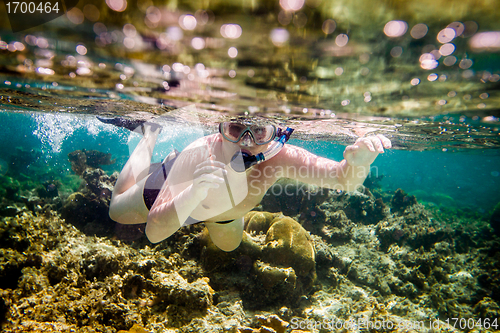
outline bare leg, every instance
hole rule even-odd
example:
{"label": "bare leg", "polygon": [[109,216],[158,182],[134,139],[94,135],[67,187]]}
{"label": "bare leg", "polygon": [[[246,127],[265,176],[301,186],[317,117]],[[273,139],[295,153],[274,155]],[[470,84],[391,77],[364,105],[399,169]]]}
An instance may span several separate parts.
{"label": "bare leg", "polygon": [[151,126],[146,123],[144,125],[144,135],[124,166],[115,185],[113,193],[121,194],[148,175],[149,169],[151,162],[152,155],[160,129],[159,127],[155,128],[155,131],[152,130]]}
{"label": "bare leg", "polygon": [[112,219],[123,224],[128,224],[145,223],[149,212],[144,203],[143,196],[144,184],[148,175],[153,151],[157,137],[160,131],[160,127],[155,126],[154,130],[148,123],[144,123],[144,135],[122,170],[115,185],[110,204],[109,214]]}
{"label": "bare leg", "polygon": [[205,225],[209,232],[211,238],[215,245],[222,250],[227,252],[232,251],[238,247],[241,243],[244,226],[244,222],[243,217],[230,222],[231,223],[220,224],[213,222],[206,222]]}

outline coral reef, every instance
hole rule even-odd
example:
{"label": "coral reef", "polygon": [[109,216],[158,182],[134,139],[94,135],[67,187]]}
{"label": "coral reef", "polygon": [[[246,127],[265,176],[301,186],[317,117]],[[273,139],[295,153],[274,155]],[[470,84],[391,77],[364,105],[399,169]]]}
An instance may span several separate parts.
{"label": "coral reef", "polygon": [[308,234],[304,228],[296,221],[288,217],[278,217],[273,220],[266,234],[265,243],[263,250],[263,258],[268,261],[281,266],[288,267],[292,267],[298,276],[307,276],[314,273],[315,269],[315,258],[314,247]]}
{"label": "coral reef", "polygon": [[[261,206],[245,216],[245,230],[241,245],[233,252],[223,252],[214,245],[202,223],[184,228],[154,247],[142,238],[133,242],[117,240],[114,229],[106,227],[107,207],[116,175],[107,176],[101,169],[87,166],[81,174],[83,184],[78,192],[71,194],[59,210],[56,202],[62,200],[57,196],[40,198],[36,193],[29,199],[18,188],[14,179],[5,177],[3,192],[13,212],[0,219],[0,316],[4,332],[120,332],[125,333],[154,332],[180,333],[187,332],[313,332],[315,322],[329,323],[357,321],[362,317],[373,322],[385,320],[400,325],[431,321],[440,325],[436,332],[453,331],[444,319],[453,317],[466,318],[498,318],[500,311],[500,247],[487,221],[467,212],[452,215],[437,208],[431,211],[400,190],[392,194],[376,197],[369,191],[346,193],[331,191],[320,193],[306,205],[309,194],[295,200],[305,205],[291,208],[287,201],[268,196]],[[421,327],[405,327],[406,331],[426,331]],[[263,207],[273,207],[274,213],[262,211]],[[324,326],[319,332],[334,331]],[[281,211],[293,212],[291,218]]]}
{"label": "coral reef", "polygon": [[391,200],[391,212],[399,212],[404,211],[407,207],[411,207],[417,203],[416,197],[413,195],[409,195],[411,196],[406,195],[404,191],[400,189],[397,189],[394,195]]}
{"label": "coral reef", "polygon": [[60,192],[66,190],[66,186],[62,183],[59,170],[52,169],[42,158],[42,153],[36,149],[29,150],[21,147],[16,147],[10,156],[8,166],[0,175],[0,216],[15,216],[26,210],[36,211],[53,210],[60,208],[62,202],[60,196]]}
{"label": "coral reef", "polygon": [[3,249],[0,262],[0,279],[2,287],[2,298],[6,308],[4,331],[19,332],[16,327],[33,327],[29,322],[52,322],[96,329],[106,332],[112,332],[116,329],[126,329],[135,324],[143,325],[143,317],[151,318],[153,308],[159,327],[164,325],[164,313],[170,314],[169,326],[181,326],[188,323],[190,319],[203,314],[212,304],[213,291],[208,284],[208,279],[202,275],[201,268],[196,266],[182,277],[179,273],[186,264],[177,254],[167,259],[162,253],[146,248],[135,250],[116,241],[86,236],[59,218],[56,214],[35,216],[30,213],[24,213],[20,216],[4,219],[1,230],[1,238],[9,243],[9,250]]}
{"label": "coral reef", "polygon": [[111,160],[111,154],[103,153],[99,151],[95,150],[87,150],[83,149],[83,150],[74,151],[68,154],[68,159],[71,165],[71,169],[78,175],[82,175],[84,171],[88,168],[94,169],[99,167],[103,165],[107,165],[114,164],[116,160]]}
{"label": "coral reef", "polygon": [[270,212],[280,212],[287,216],[296,217],[299,215],[305,217],[314,217],[316,213],[312,209],[320,203],[324,201],[328,195],[329,191],[310,185],[298,182],[294,180],[286,179],[280,179],[268,190],[261,204],[262,210]]}
{"label": "coral reef", "polygon": [[[215,289],[226,288],[231,284],[235,289],[242,290],[241,296],[245,306],[254,309],[269,306],[278,300],[285,304],[296,304],[302,295],[307,293],[311,288],[315,278],[315,256],[313,244],[306,230],[296,221],[279,213],[252,211],[245,216],[245,231],[241,245],[233,252],[224,252],[217,248],[211,241],[207,232],[203,233],[201,239],[202,244],[201,257],[204,268],[209,271],[209,275]],[[267,293],[262,294],[263,288]],[[229,273],[231,278],[227,279]]]}
{"label": "coral reef", "polygon": [[[101,165],[105,165],[114,163],[110,158],[110,154],[106,154],[95,151],[87,151],[83,150],[73,152],[69,154],[69,160],[72,166],[72,170],[81,177],[82,181],[79,191],[71,194],[65,201],[61,210],[61,216],[68,222],[76,226],[89,235],[98,235],[100,236],[109,235],[115,227],[116,223],[111,220],[108,215],[110,198],[118,175],[119,174],[115,173],[109,176],[101,169],[96,166]],[[142,234],[130,228],[129,233]]]}

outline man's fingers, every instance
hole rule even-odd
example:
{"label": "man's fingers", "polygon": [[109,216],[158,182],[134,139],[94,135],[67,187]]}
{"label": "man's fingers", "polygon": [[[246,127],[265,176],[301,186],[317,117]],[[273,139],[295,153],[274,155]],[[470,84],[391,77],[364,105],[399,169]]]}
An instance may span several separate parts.
{"label": "man's fingers", "polygon": [[224,169],[223,168],[225,167],[225,164],[219,161],[214,161],[216,160],[209,159],[197,165],[197,168],[201,168],[207,166],[211,166]]}
{"label": "man's fingers", "polygon": [[207,166],[196,170],[193,175],[193,179],[197,179],[198,178],[203,177],[206,175],[213,175],[219,178],[223,179],[221,176],[227,175],[227,171],[223,169],[211,167]]}
{"label": "man's fingers", "polygon": [[215,184],[219,183],[220,184],[224,183],[224,178],[218,176],[214,174],[208,173],[206,173],[201,175],[194,180],[195,183],[200,184],[214,183]]}
{"label": "man's fingers", "polygon": [[392,147],[391,141],[387,138],[384,136],[379,134],[379,135],[362,138],[358,139],[359,140],[355,143],[355,147],[357,145],[363,144],[367,147],[370,152],[374,152],[383,153],[385,148],[387,149]]}
{"label": "man's fingers", "polygon": [[359,141],[365,144],[365,145],[371,152],[375,152],[376,151],[373,143],[371,139],[369,138],[364,138]]}
{"label": "man's fingers", "polygon": [[391,143],[390,139],[389,139],[383,135],[379,135],[381,134],[377,135],[377,136],[382,142],[384,148],[388,149],[392,147],[392,143]]}
{"label": "man's fingers", "polygon": [[375,136],[370,138],[375,148],[378,152],[379,153],[383,153],[384,151],[384,149],[383,144],[381,140],[378,136]]}

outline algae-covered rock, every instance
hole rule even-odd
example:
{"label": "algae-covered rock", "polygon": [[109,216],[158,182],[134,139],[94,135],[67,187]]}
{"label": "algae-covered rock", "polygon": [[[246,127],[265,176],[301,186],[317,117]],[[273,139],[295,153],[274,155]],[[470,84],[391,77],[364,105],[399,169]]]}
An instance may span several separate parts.
{"label": "algae-covered rock", "polygon": [[406,194],[403,190],[399,189],[397,189],[391,201],[391,203],[392,207],[391,212],[403,212],[406,208],[411,206],[417,204],[416,196],[412,195],[406,195]]}
{"label": "algae-covered rock", "polygon": [[199,311],[203,311],[212,304],[212,297],[213,291],[209,284],[207,278],[202,278],[190,283],[176,272],[169,273],[165,273],[153,270],[151,272],[152,281],[148,283],[150,288],[155,290],[155,303],[165,302],[165,304],[175,304],[179,306],[190,307],[195,308]]}
{"label": "algae-covered rock", "polygon": [[40,198],[53,198],[58,196],[59,195],[58,191],[58,187],[60,187],[60,182],[58,181],[47,181],[40,185],[36,188],[37,193]]}
{"label": "algae-covered rock", "polygon": [[493,212],[490,218],[490,226],[492,227],[496,234],[500,234],[500,201],[495,207],[493,210]]}
{"label": "algae-covered rock", "polygon": [[326,200],[317,205],[311,212],[314,212],[314,218],[304,216],[300,216],[298,220],[307,230],[317,234],[323,233],[335,243],[344,242],[352,238],[352,229],[356,224],[373,225],[390,215],[390,210],[381,198],[376,198],[368,191],[361,192],[357,191],[349,192],[342,192],[330,191]]}
{"label": "algae-covered rock", "polygon": [[282,178],[277,181],[267,192],[262,202],[262,206],[263,210],[271,212],[282,212],[285,216],[309,215],[309,211],[322,202],[328,197],[329,191],[318,187],[286,178]]}
{"label": "algae-covered rock", "polygon": [[114,222],[111,221],[108,216],[109,206],[104,202],[100,200],[93,200],[94,196],[80,192],[75,192],[67,198],[64,205],[61,210],[61,216],[69,223],[75,226],[90,235],[93,234],[101,236],[110,234],[114,227]]}
{"label": "algae-covered rock", "polygon": [[134,324],[130,329],[126,331],[124,330],[120,330],[116,333],[148,333],[150,332],[143,327],[137,324]]}
{"label": "algae-covered rock", "polygon": [[291,267],[286,268],[282,267],[277,267],[263,262],[258,259],[254,264],[254,269],[255,273],[259,278],[262,284],[265,289],[270,290],[276,288],[282,288],[289,293],[293,293],[296,287],[297,277],[293,268]]}
{"label": "algae-covered rock", "polygon": [[260,257],[262,251],[261,246],[256,243],[247,233],[243,233],[242,240],[238,248],[230,252],[220,250],[212,241],[206,229],[200,236],[200,242],[202,243],[201,260],[205,267],[213,269],[216,268],[219,270],[224,271],[236,269],[241,270],[245,272],[249,271],[255,260]]}
{"label": "algae-covered rock", "polygon": [[259,316],[256,316],[257,321],[259,321],[263,328],[264,327],[269,328],[273,330],[277,333],[285,333],[285,332],[289,326],[289,323],[283,320],[279,317],[276,315],[271,315],[267,316],[261,315],[257,315]]}
{"label": "algae-covered rock", "polygon": [[[86,167],[80,175],[83,181],[80,191],[72,193],[65,201],[61,209],[61,214],[67,221],[86,233],[86,234],[103,236],[112,234],[116,223],[109,218],[109,205],[112,193],[117,177],[116,173],[110,176],[105,173],[102,169]],[[125,237],[123,238],[134,239],[134,237]]]}
{"label": "algae-covered rock", "polygon": [[[50,327],[47,323],[56,322],[61,324],[52,326],[52,330],[63,332],[92,330],[107,332],[130,329],[135,324],[142,326],[147,322],[160,327],[160,331],[169,332],[164,323],[168,322],[170,327],[188,325],[193,319],[205,316],[207,308],[213,307],[213,292],[206,277],[200,275],[201,267],[189,269],[189,275],[181,276],[194,262],[188,262],[175,253],[166,258],[161,252],[149,248],[133,249],[119,242],[97,237],[88,237],[55,215],[35,216],[29,212],[17,217],[8,218],[0,224],[0,238],[9,251],[0,253],[0,304],[4,304],[3,328],[5,332],[41,332]],[[72,323],[67,325],[68,331],[61,323]]]}
{"label": "algae-covered rock", "polygon": [[252,235],[259,234],[265,234],[269,228],[272,221],[276,214],[271,213],[267,212],[251,211],[245,215],[245,231]]}
{"label": "algae-covered rock", "polygon": [[288,217],[278,217],[273,220],[269,229],[266,234],[265,245],[263,249],[263,257],[269,262],[286,267],[293,267],[297,275],[302,276],[307,276],[314,273],[315,267],[315,257],[314,248],[310,238],[306,230],[296,221]]}
{"label": "algae-covered rock", "polygon": [[296,221],[279,213],[252,211],[245,215],[245,229],[240,246],[232,252],[225,252],[217,248],[210,239],[207,231],[202,232],[200,239],[202,244],[201,257],[203,265],[207,270],[214,272],[210,276],[214,289],[227,288],[228,284],[242,290],[242,295],[248,306],[253,307],[270,304],[279,300],[287,304],[295,304],[298,298],[309,290],[315,278],[315,260],[314,247],[307,231]]}
{"label": "algae-covered rock", "polygon": [[84,171],[88,168],[97,168],[103,165],[107,165],[114,164],[116,160],[111,160],[111,154],[104,153],[96,150],[84,150],[80,150],[74,151],[68,154],[68,158],[72,168],[73,172],[78,175],[82,175]]}
{"label": "algae-covered rock", "polygon": [[485,297],[474,306],[473,310],[476,315],[477,318],[500,318],[500,308],[499,304],[489,297]]}
{"label": "algae-covered rock", "polygon": [[348,218],[343,210],[332,212],[327,212],[326,217],[325,224],[321,231],[321,232],[330,242],[335,244],[344,243],[349,240],[353,237],[352,232],[356,225]]}

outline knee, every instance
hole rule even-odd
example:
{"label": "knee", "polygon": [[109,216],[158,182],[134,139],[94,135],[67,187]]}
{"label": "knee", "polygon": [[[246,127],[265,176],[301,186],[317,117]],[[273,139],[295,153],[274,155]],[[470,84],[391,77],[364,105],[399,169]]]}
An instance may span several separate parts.
{"label": "knee", "polygon": [[210,237],[213,243],[220,249],[224,251],[229,252],[235,250],[240,244],[242,240],[243,230],[243,219],[239,219],[227,224],[207,223],[206,225],[209,232]]}
{"label": "knee", "polygon": [[216,242],[212,237],[212,240],[217,247],[222,250],[226,252],[230,252],[236,249],[240,244],[242,239],[241,235],[240,237],[236,237],[232,236],[234,237],[228,237],[220,239],[216,239],[218,240]]}
{"label": "knee", "polygon": [[108,214],[111,219],[116,222],[123,224],[134,224],[143,223],[147,221],[132,208],[118,204],[113,204],[113,199],[110,204]]}

